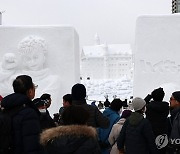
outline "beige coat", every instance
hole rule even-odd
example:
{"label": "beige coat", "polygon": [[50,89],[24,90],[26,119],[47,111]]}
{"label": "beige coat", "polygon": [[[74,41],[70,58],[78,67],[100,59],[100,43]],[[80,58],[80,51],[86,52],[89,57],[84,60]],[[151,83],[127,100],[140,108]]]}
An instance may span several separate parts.
{"label": "beige coat", "polygon": [[108,140],[111,145],[113,145],[111,150],[110,154],[119,154],[119,150],[117,148],[117,143],[115,143],[118,137],[124,123],[126,119],[125,118],[121,118],[116,124],[114,124],[111,130]]}

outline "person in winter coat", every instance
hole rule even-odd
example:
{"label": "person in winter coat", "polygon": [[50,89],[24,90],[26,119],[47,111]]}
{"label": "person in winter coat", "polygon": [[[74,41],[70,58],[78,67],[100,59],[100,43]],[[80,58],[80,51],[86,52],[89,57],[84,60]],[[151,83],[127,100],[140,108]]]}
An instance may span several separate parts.
{"label": "person in winter coat", "polygon": [[33,100],[33,102],[38,109],[40,113],[40,125],[42,130],[49,128],[54,127],[56,126],[47,109],[48,102],[45,100],[40,99],[42,98],[37,98]]}
{"label": "person in winter coat", "polygon": [[100,154],[100,149],[98,144],[97,137],[96,129],[90,126],[86,125],[89,115],[89,114],[85,109],[80,106],[75,106],[73,105],[68,107],[63,111],[62,118],[65,125],[59,126],[58,127],[45,130],[41,135],[40,141],[41,143],[44,147],[47,153],[48,154]]}
{"label": "person in winter coat", "polygon": [[143,115],[146,109],[146,106],[145,108],[146,102],[141,98],[137,97],[132,100],[132,105],[134,109],[135,112],[132,112],[130,116],[125,122],[120,132],[120,134],[117,140],[117,146],[120,152],[121,153],[125,152],[127,154],[156,154],[157,152],[154,135],[152,129],[150,122],[146,119],[145,119]]}
{"label": "person in winter coat", "polygon": [[98,127],[103,128],[108,128],[109,126],[109,119],[106,117],[99,111],[97,107],[87,104],[85,97],[86,99],[86,89],[84,85],[78,83],[74,85],[71,90],[72,98],[72,105],[77,105],[82,107],[87,111],[88,111],[90,115],[88,120],[87,123],[88,126],[92,126],[98,128]]}
{"label": "person in winter coat", "polygon": [[[155,138],[160,135],[166,134],[167,136],[168,132],[168,123],[169,107],[169,103],[164,101],[163,100],[163,99],[165,95],[163,88],[158,88],[154,90],[153,90],[150,96],[149,94],[145,99],[146,103],[147,103],[146,117],[150,122],[152,126],[153,132],[155,136]],[[166,147],[165,147],[158,150],[160,154],[165,154],[166,150]]]}
{"label": "person in winter coat", "polygon": [[109,127],[107,128],[99,128],[98,131],[99,142],[101,147],[102,153],[109,153],[110,149],[110,145],[108,139],[109,135],[113,125],[118,122],[120,118],[120,114],[119,112],[122,107],[123,103],[120,99],[114,99],[111,103],[109,108],[106,108],[103,113],[103,115],[107,117],[109,119],[110,123]]}
{"label": "person in winter coat", "polygon": [[39,116],[39,112],[32,102],[31,100],[34,98],[35,94],[35,89],[36,87],[32,81],[32,77],[25,75],[20,75],[13,81],[13,85],[14,93],[7,96],[2,99],[1,105],[5,111],[6,109],[7,113],[8,111],[15,110],[19,107],[19,111],[12,117],[12,129],[13,149],[13,154],[38,154],[42,152],[41,149],[39,142],[39,136],[41,131],[40,127]]}
{"label": "person in winter coat", "polygon": [[[180,124],[179,126],[180,122],[180,91],[176,91],[174,92],[173,92],[170,98],[170,112],[171,116],[169,118],[169,136],[170,140],[167,151],[167,154],[172,154],[176,153],[179,154],[180,152],[179,140],[180,138],[180,133],[179,128],[180,130]],[[177,139],[178,143],[174,141]],[[175,142],[172,142],[173,141]]]}
{"label": "person in winter coat", "polygon": [[114,124],[111,130],[108,140],[112,148],[111,149],[110,154],[119,154],[119,150],[117,148],[117,144],[116,142],[120,132],[124,123],[126,119],[127,118],[131,115],[132,111],[130,110],[125,110],[122,112],[121,119],[115,124]]}

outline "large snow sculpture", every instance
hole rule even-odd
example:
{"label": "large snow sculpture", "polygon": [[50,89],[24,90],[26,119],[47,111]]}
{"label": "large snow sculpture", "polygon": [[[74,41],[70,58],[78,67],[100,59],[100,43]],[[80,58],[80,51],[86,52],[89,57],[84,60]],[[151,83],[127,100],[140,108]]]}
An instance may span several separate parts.
{"label": "large snow sculpture", "polygon": [[40,97],[43,93],[47,93],[51,94],[52,98],[52,103],[50,109],[49,108],[51,114],[57,112],[62,104],[62,96],[67,93],[70,93],[72,85],[80,81],[79,51],[79,43],[78,36],[76,32],[73,27],[67,26],[0,26],[0,52],[2,56],[0,58],[0,95],[5,96],[13,92],[12,86],[12,82],[17,75],[26,74],[31,76],[34,83],[38,85],[38,87],[36,90],[36,97]]}

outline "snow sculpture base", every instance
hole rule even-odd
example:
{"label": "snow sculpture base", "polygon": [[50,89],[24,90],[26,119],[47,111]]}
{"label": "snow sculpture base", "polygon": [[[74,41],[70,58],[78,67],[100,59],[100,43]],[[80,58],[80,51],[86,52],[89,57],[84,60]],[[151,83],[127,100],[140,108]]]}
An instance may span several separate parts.
{"label": "snow sculpture base", "polygon": [[[67,26],[0,26],[0,52],[1,54],[0,59],[1,63],[0,70],[0,95],[5,96],[13,92],[12,82],[17,75],[24,74],[30,75],[32,78],[34,83],[38,85],[38,87],[36,90],[36,97],[40,97],[43,93],[47,93],[51,94],[52,99],[52,103],[50,109],[49,109],[51,114],[57,112],[62,104],[62,97],[64,94],[71,93],[71,87],[77,82],[79,82],[80,73],[79,58],[79,43],[78,36],[76,32],[73,27]],[[38,41],[37,37],[40,37],[42,42],[44,43],[43,51],[45,47],[46,52],[42,52],[41,45]],[[23,51],[26,56],[24,60],[20,54],[22,49],[26,49],[26,51]],[[30,44],[25,38],[32,38],[34,42]],[[26,67],[22,65],[24,65],[23,61],[26,61]],[[21,41],[25,44],[24,46],[20,43]],[[24,42],[21,40],[25,40]]]}
{"label": "snow sculpture base", "polygon": [[180,32],[179,30],[180,26],[180,15],[174,15],[141,16],[137,19],[136,28],[136,33],[135,38],[136,38],[134,55],[135,55],[134,83],[134,96],[139,96],[144,98],[147,94],[152,92],[152,90],[161,86],[165,89],[165,100],[168,101],[172,92],[175,90],[180,90],[180,63],[179,59],[180,51],[180,42],[179,44]]}

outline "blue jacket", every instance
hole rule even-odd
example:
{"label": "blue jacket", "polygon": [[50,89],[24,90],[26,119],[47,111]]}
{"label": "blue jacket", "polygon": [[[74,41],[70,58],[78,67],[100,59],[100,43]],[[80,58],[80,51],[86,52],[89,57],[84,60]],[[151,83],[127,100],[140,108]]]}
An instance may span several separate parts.
{"label": "blue jacket", "polygon": [[13,93],[3,98],[1,105],[7,110],[14,109],[18,107],[18,106],[22,106],[22,107],[19,112],[15,115],[14,116],[12,120],[12,125],[13,131],[12,129],[13,140],[14,150],[14,154],[38,154],[42,152],[41,149],[39,141],[39,136],[41,131],[40,126],[38,111],[34,106],[32,102],[26,95],[15,93]]}
{"label": "blue jacket", "polygon": [[101,128],[98,129],[99,140],[106,143],[109,143],[108,140],[109,135],[113,125],[119,121],[120,117],[119,113],[115,111],[110,108],[106,108],[103,113],[103,115],[109,119],[110,123],[109,127],[105,129]]}

